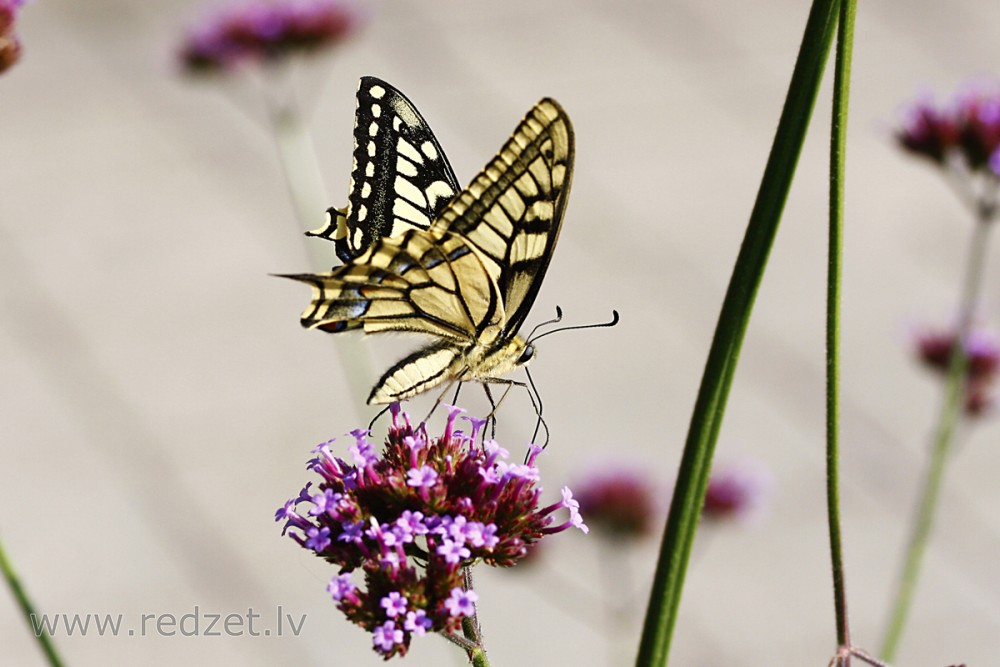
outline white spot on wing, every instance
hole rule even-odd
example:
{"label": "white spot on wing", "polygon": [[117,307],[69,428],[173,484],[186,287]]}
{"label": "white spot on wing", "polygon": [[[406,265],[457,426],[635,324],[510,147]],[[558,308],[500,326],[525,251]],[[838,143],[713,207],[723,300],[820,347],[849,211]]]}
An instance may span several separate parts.
{"label": "white spot on wing", "polygon": [[398,198],[394,200],[393,209],[393,214],[406,220],[425,225],[429,225],[430,221],[427,218],[425,214],[403,199]]}
{"label": "white spot on wing", "polygon": [[357,219],[359,222],[365,220],[367,213],[367,207],[363,205],[359,207]]}
{"label": "white spot on wing", "polygon": [[433,142],[429,141],[425,141],[421,146],[422,151],[429,159],[434,160],[438,160],[438,154]]}
{"label": "white spot on wing", "polygon": [[365,165],[365,176],[369,178],[374,177],[374,163],[370,162]]}
{"label": "white spot on wing", "polygon": [[454,192],[448,183],[439,180],[432,183],[427,187],[426,192],[428,203],[435,208],[435,202],[439,200],[447,200],[454,196]]}
{"label": "white spot on wing", "polygon": [[363,185],[361,191],[361,197],[366,199],[370,196],[371,192],[371,188],[370,183],[366,181]]}
{"label": "white spot on wing", "polygon": [[414,177],[417,175],[417,170],[415,165],[411,162],[401,157],[397,157],[397,172],[405,176]]}
{"label": "white spot on wing", "polygon": [[381,111],[381,106],[378,104],[373,104],[371,108],[372,117],[376,118],[380,117]]}
{"label": "white spot on wing", "polygon": [[367,151],[369,157],[374,157],[376,153],[376,144],[371,140],[368,144]]}
{"label": "white spot on wing", "polygon": [[406,124],[410,127],[417,127],[420,123],[418,115],[412,107],[399,97],[391,101],[392,108],[396,115],[398,120]]}
{"label": "white spot on wing", "polygon": [[381,86],[375,85],[370,88],[369,93],[373,98],[377,99],[381,99],[384,95],[386,91]]}
{"label": "white spot on wing", "polygon": [[408,142],[401,138],[397,142],[397,152],[418,164],[423,164],[423,159],[419,152]]}
{"label": "white spot on wing", "polygon": [[378,132],[379,127],[377,122],[373,121],[372,122],[369,127],[369,136],[376,136]]}
{"label": "white spot on wing", "polygon": [[405,178],[397,177],[394,183],[394,187],[397,193],[402,196],[411,201],[419,204],[425,202],[425,196],[423,192],[411,182]]}

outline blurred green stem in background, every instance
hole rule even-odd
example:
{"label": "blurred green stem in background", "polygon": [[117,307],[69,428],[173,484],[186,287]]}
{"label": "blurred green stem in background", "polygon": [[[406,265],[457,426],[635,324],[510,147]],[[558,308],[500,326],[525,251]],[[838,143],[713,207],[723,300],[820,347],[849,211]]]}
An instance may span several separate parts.
{"label": "blurred green stem in background", "polygon": [[677,618],[686,571],[707,486],[713,453],[747,325],[801,151],[837,24],[840,5],[839,0],[813,0],[779,123],[745,235],[722,306],[693,412],[660,551],[636,662],[638,666],[667,665],[672,634]]}
{"label": "blurred green stem in background", "polygon": [[49,664],[53,667],[61,667],[63,663],[61,662],[51,638],[40,624],[39,617],[27,595],[4,550],[2,542],[0,542],[0,569],[24,616],[25,620],[36,639]]}
{"label": "blurred green stem in background", "polygon": [[[293,101],[279,102],[270,101],[269,116],[282,170],[302,232],[314,230],[323,226],[329,201],[324,188],[313,144],[302,114]],[[340,362],[348,381],[357,417],[364,420],[368,412],[365,399],[376,376],[367,350],[359,337],[339,336],[334,341]],[[309,239],[306,244],[311,263],[317,272],[330,271],[333,244],[329,241]]]}
{"label": "blurred green stem in background", "polygon": [[970,202],[975,210],[975,222],[967,255],[958,311],[958,320],[953,336],[941,408],[934,432],[931,456],[919,499],[908,545],[897,583],[895,596],[880,654],[888,662],[894,661],[899,647],[937,509],[943,476],[964,402],[968,361],[966,343],[973,325],[974,313],[981,289],[989,235],[996,216],[996,185],[994,182],[977,200]]}
{"label": "blurred green stem in background", "polygon": [[[827,289],[827,325],[826,338],[827,370],[826,389],[827,507],[837,638],[840,649],[852,649],[849,625],[843,556],[839,493],[839,349],[845,174],[846,142],[856,0],[842,0],[838,27],[830,150],[829,234]],[[839,664],[849,666],[850,654],[846,654]]]}

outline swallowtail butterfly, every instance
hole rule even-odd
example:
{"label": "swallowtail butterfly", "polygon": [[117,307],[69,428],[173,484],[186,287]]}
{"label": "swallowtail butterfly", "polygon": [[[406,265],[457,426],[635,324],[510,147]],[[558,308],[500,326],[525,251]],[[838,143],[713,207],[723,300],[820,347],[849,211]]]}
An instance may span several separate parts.
{"label": "swallowtail butterfly", "polygon": [[334,333],[359,329],[366,333],[405,332],[428,334],[431,341],[394,365],[378,380],[367,401],[372,405],[404,400],[443,383],[471,381],[490,382],[533,359],[534,348],[518,333],[534,301],[554,250],[570,191],[574,154],[574,136],[571,121],[557,101],[541,99],[519,124],[501,150],[463,190],[449,197],[455,179],[442,151],[424,121],[402,94],[377,79],[366,78],[360,83],[356,157],[347,212],[332,216],[333,236],[346,263],[328,273],[286,276],[312,285],[314,298],[301,317],[302,326]]}

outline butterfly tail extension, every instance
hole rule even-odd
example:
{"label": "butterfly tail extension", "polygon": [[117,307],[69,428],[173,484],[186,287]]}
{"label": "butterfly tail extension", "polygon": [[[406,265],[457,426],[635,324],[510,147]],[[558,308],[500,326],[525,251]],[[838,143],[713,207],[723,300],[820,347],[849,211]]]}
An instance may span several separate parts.
{"label": "butterfly tail extension", "polygon": [[347,219],[347,210],[331,207],[326,210],[326,217],[323,227],[305,232],[306,236],[321,238],[335,243],[336,253],[339,259],[346,264],[356,253],[348,246],[347,239],[348,232]]}
{"label": "butterfly tail extension", "polygon": [[369,405],[385,404],[404,400],[437,386],[442,383],[456,378],[461,363],[462,349],[451,342],[439,341],[418,350],[406,357],[387,371],[373,388],[368,400]]}

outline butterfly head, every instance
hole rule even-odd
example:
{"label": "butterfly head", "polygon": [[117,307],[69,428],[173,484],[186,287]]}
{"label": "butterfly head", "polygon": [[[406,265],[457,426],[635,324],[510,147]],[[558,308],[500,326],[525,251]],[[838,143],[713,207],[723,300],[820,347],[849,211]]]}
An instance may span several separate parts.
{"label": "butterfly head", "polygon": [[517,368],[527,365],[536,356],[536,348],[520,336],[515,336],[489,348],[480,348],[479,354],[472,352],[467,355],[468,371],[462,379],[466,380],[492,378],[498,378]]}
{"label": "butterfly head", "polygon": [[527,365],[535,356],[535,347],[530,342],[526,342],[516,363],[518,367]]}

